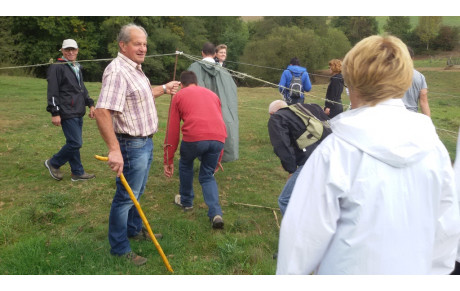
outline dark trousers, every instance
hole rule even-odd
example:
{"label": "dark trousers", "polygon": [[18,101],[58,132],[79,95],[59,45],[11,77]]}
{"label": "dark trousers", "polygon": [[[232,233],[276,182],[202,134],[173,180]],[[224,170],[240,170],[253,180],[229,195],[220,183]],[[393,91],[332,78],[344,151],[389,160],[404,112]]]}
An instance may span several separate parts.
{"label": "dark trousers", "polygon": [[214,177],[214,171],[218,163],[219,157],[224,145],[224,144],[218,141],[208,140],[204,140],[204,141],[192,142],[181,141],[179,167],[180,186],[181,204],[184,206],[192,206],[194,197],[193,184],[193,170],[194,160],[200,156],[201,160],[199,175],[199,183],[201,184],[204,200],[208,207],[208,216],[211,220],[216,215],[222,215],[222,210],[219,201],[218,187]]}
{"label": "dark trousers", "polygon": [[61,120],[61,126],[66,139],[66,144],[61,148],[59,152],[54,155],[49,161],[51,165],[56,168],[60,168],[62,166],[66,163],[69,162],[71,169],[72,174],[77,175],[84,175],[84,170],[81,162],[80,153],[80,149],[82,146],[82,137],[83,117],[73,118],[69,119]]}

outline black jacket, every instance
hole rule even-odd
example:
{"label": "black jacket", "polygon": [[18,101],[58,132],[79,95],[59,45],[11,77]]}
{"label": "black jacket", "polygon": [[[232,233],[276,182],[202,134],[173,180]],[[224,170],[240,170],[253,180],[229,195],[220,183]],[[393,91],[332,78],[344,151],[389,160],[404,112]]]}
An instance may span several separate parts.
{"label": "black jacket", "polygon": [[79,71],[80,79],[80,85],[73,69],[65,60],[58,58],[58,64],[51,65],[47,73],[47,79],[48,83],[47,96],[48,102],[47,111],[51,113],[53,117],[60,115],[61,119],[66,119],[85,116],[86,111],[85,105],[89,107],[94,106],[94,101],[90,98],[83,81],[83,77],[81,67]]}
{"label": "black jacket", "polygon": [[[275,154],[280,158],[282,166],[287,172],[292,173],[296,171],[298,166],[304,165],[308,158],[320,142],[331,132],[329,128],[325,128],[321,139],[317,142],[306,148],[305,151],[301,150],[297,145],[296,140],[306,131],[306,127],[301,118],[297,116],[294,112],[287,108],[281,108],[276,113],[272,114],[268,122],[268,128],[270,139],[274,149]],[[318,104],[301,104],[306,108],[311,111],[311,113],[321,121],[329,120],[329,118]]]}
{"label": "black jacket", "polygon": [[[331,119],[337,115],[343,112],[343,107],[341,99],[341,95],[343,91],[344,85],[343,75],[339,73],[331,77],[330,82],[327,89],[325,107],[330,108],[329,116]],[[328,102],[328,100],[336,102],[337,103]]]}

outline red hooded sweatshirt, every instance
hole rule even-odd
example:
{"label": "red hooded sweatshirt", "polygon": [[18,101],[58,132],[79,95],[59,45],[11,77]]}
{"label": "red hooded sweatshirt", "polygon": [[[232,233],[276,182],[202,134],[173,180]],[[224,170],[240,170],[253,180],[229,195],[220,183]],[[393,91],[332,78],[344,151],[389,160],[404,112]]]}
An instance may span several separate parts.
{"label": "red hooded sweatshirt", "polygon": [[206,140],[214,140],[224,143],[227,136],[226,127],[222,116],[221,103],[219,97],[213,92],[206,88],[194,85],[191,85],[180,90],[173,98],[170,110],[170,116],[168,130],[165,140],[164,159],[164,164],[168,165],[173,163],[174,154],[178,146],[180,130],[180,122],[183,121],[182,130],[182,140],[188,142],[194,142]]}

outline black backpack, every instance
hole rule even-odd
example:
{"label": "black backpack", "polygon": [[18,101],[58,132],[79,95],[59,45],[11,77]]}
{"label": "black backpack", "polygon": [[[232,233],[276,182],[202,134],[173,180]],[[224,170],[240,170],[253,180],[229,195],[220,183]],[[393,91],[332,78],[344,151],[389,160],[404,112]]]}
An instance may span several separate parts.
{"label": "black backpack", "polygon": [[289,97],[292,99],[296,98],[300,98],[301,94],[301,92],[303,92],[302,80],[302,76],[304,72],[301,73],[300,76],[295,76],[293,72],[291,70],[292,78],[289,87],[290,92]]}

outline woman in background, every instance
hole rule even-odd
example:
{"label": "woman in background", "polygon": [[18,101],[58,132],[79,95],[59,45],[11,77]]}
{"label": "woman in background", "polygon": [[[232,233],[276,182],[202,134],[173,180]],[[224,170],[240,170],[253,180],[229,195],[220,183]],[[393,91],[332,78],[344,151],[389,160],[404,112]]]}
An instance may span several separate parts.
{"label": "woman in background", "polygon": [[341,99],[341,95],[343,91],[344,85],[344,81],[341,73],[342,63],[339,59],[332,59],[329,63],[329,68],[331,72],[332,76],[326,93],[326,99],[324,111],[331,119],[337,115],[343,112],[343,107]]}
{"label": "woman in background", "polygon": [[225,44],[221,44],[216,47],[216,54],[215,59],[216,63],[223,67],[226,67],[226,63],[225,63],[227,55],[227,47]]}

